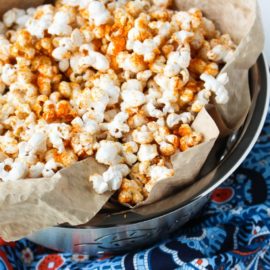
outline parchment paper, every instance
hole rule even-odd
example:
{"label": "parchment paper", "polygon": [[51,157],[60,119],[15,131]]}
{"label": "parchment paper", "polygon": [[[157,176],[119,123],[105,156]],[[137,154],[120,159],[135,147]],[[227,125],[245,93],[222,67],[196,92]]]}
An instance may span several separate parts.
{"label": "parchment paper", "polygon": [[[16,240],[40,229],[64,223],[75,225],[82,224],[94,217],[107,201],[112,194],[99,195],[94,192],[88,178],[90,174],[103,172],[105,167],[97,163],[94,159],[90,158],[61,171],[50,179],[36,179],[22,180],[6,183],[0,182],[0,236],[7,240]],[[263,44],[263,34],[259,17],[257,4],[255,0],[178,0],[174,2],[178,8],[187,9],[191,7],[200,7],[207,16],[215,21],[222,32],[230,34],[239,45],[232,61],[224,67],[223,72],[228,72],[231,80],[227,86],[230,94],[230,100],[227,105],[217,105],[217,111],[228,130],[235,129],[241,125],[245,118],[250,105],[250,100],[247,76],[248,70],[255,62],[262,50]],[[148,199],[144,204],[149,204],[164,197],[183,185],[192,183],[200,170],[218,135],[218,130],[214,122],[204,109],[195,120],[193,127],[204,134],[206,142],[185,152],[174,156],[173,161],[176,172],[174,177],[160,181],[153,189]],[[20,7],[40,4],[41,0],[13,1],[2,1],[0,11],[6,10],[12,6]],[[181,197],[186,198],[195,193],[205,181],[199,181],[181,192]],[[131,210],[132,211],[143,212],[143,207]],[[171,199],[175,200],[177,198],[174,194]],[[165,200],[170,204],[170,197]]]}
{"label": "parchment paper", "polygon": [[197,116],[195,120],[192,125],[192,128],[196,131],[201,133],[204,138],[204,142],[195,147],[188,150],[184,152],[179,152],[170,158],[175,172],[174,176],[160,181],[154,186],[149,195],[147,199],[142,203],[137,205],[136,207],[149,204],[157,201],[173,193],[174,190],[182,187],[190,183],[195,180],[215,142],[218,137],[219,133],[217,126],[214,121],[204,108]]}
{"label": "parchment paper", "polygon": [[223,105],[216,104],[219,113],[224,122],[224,125],[233,130],[238,129],[243,123],[250,107],[250,100],[248,80],[248,70],[256,61],[263,49],[264,43],[264,36],[261,21],[258,2],[255,0],[204,0],[174,0],[175,4],[177,8],[186,10],[193,7],[200,8],[206,16],[214,21],[222,33],[229,33],[235,42],[239,44],[232,60],[223,68],[222,72],[227,72],[230,80],[226,87],[229,91],[229,101],[227,104]]}

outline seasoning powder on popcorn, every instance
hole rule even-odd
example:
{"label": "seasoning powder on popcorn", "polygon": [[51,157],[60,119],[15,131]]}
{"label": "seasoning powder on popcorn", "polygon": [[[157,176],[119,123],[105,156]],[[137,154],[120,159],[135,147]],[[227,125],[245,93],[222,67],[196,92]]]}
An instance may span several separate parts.
{"label": "seasoning powder on popcorn", "polygon": [[236,47],[229,35],[219,33],[213,22],[206,18],[199,9],[194,8],[187,11],[178,11],[170,9],[171,1],[166,0],[152,1],[141,0],[129,1],[59,0],[53,5],[45,5],[25,10],[13,8],[4,14],[0,29],[0,150],[8,157],[0,163],[0,181],[12,181],[26,178],[51,177],[59,170],[91,156],[100,163],[110,166],[103,174],[89,175],[96,192],[101,194],[109,190],[118,190],[118,199],[120,203],[135,205],[145,200],[156,182],[175,175],[170,157],[180,151],[184,151],[203,142],[204,136],[192,129],[191,125],[197,114],[213,99],[219,104],[227,104],[229,97],[226,88],[228,77],[226,73],[220,74],[222,66],[231,59]]}

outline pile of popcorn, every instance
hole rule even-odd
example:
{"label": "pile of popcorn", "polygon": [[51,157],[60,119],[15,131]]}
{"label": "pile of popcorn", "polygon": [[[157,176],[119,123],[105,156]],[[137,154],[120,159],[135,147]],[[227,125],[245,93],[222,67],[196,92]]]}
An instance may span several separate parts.
{"label": "pile of popcorn", "polygon": [[103,193],[109,190],[118,190],[118,199],[120,203],[136,204],[146,199],[155,183],[174,174],[169,157],[203,142],[203,136],[192,129],[190,125],[200,110],[212,100],[220,104],[228,103],[228,93],[225,86],[228,81],[227,74],[219,74],[220,68],[231,59],[236,47],[229,35],[223,35],[217,31],[213,22],[203,16],[202,12],[195,8],[185,12],[170,9],[171,0],[137,0],[133,1],[119,0],[59,0],[53,5],[45,5],[25,10],[14,8],[4,13],[0,28],[0,150],[4,156],[0,164],[0,181],[11,181],[28,178],[51,177],[59,170],[87,157],[93,156],[98,162],[110,166],[102,175],[91,175],[90,179],[96,192]]}

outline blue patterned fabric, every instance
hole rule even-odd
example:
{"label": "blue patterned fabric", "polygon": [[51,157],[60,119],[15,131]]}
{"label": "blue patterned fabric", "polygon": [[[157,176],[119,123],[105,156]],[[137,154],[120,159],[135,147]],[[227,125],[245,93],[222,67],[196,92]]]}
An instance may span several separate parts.
{"label": "blue patterned fabric", "polygon": [[148,249],[119,256],[106,258],[93,259],[75,254],[59,254],[36,245],[26,240],[22,240],[15,243],[2,243],[0,250],[0,270],[13,269],[35,269],[42,270],[47,269],[54,270],[58,269],[113,270],[124,269],[130,270],[137,269],[152,269],[156,270],[183,269],[193,270],[214,269],[232,269],[236,270],[245,269],[270,269],[270,113],[260,138],[252,152],[239,169],[221,186],[212,195],[211,200],[201,213],[198,218],[179,230],[173,237]]}

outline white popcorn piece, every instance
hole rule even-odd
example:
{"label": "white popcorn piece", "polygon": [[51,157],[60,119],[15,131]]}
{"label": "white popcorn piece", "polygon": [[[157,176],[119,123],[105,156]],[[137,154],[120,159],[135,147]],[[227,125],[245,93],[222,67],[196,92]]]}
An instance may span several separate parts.
{"label": "white popcorn piece", "polygon": [[194,116],[189,112],[185,112],[180,114],[173,113],[169,114],[167,118],[166,122],[169,128],[172,128],[180,123],[187,124],[191,123],[194,119]]}
{"label": "white popcorn piece", "polygon": [[128,125],[125,123],[129,117],[127,113],[123,112],[119,112],[110,123],[106,124],[105,125],[111,135],[112,136],[116,138],[122,138],[123,134],[129,132],[130,129]]}
{"label": "white popcorn piece", "polygon": [[31,166],[30,165],[29,172],[29,177],[31,178],[35,178],[42,177],[42,173],[44,169],[45,164],[41,162],[39,162],[35,164]]}
{"label": "white popcorn piece", "polygon": [[48,137],[50,142],[52,143],[53,147],[57,149],[59,153],[61,153],[65,150],[64,141],[70,139],[70,126],[64,123],[60,123],[58,124],[52,124],[48,125]]}
{"label": "white popcorn piece", "polygon": [[[104,113],[106,108],[109,103],[109,98],[106,92],[103,90],[95,87],[91,89],[90,94],[90,105],[93,109],[98,116],[99,114],[99,118],[102,122],[104,118]],[[97,118],[94,119],[98,120]]]}
{"label": "white popcorn piece", "polygon": [[13,8],[4,13],[3,18],[3,22],[6,27],[9,28],[14,24],[16,23],[17,19],[25,15],[25,11],[21,9]]}
{"label": "white popcorn piece", "polygon": [[142,42],[137,40],[135,42],[134,40],[133,46],[131,46],[133,50],[136,54],[141,55],[144,57],[144,61],[148,62],[153,61],[158,51],[158,47],[161,43],[161,37],[159,36],[157,36],[152,39],[147,39]]}
{"label": "white popcorn piece", "polygon": [[122,164],[118,165],[110,166],[108,170],[106,171],[101,175],[95,174],[90,176],[89,180],[93,183],[93,187],[95,191],[99,194],[103,194],[107,191],[114,191],[119,189],[121,185],[123,177],[124,178],[129,173],[129,169],[126,165]]}
{"label": "white popcorn piece", "polygon": [[136,74],[140,72],[145,70],[145,63],[140,60],[142,59],[138,59],[136,55],[137,54],[130,54],[127,52],[120,52],[117,56],[116,60],[118,64],[119,67],[126,71],[129,71]]}
{"label": "white popcorn piece", "polygon": [[0,145],[1,151],[7,154],[8,154],[12,155],[17,153],[18,151],[18,147],[17,143],[18,143],[14,136],[9,132],[6,132],[4,135],[0,136]]}
{"label": "white popcorn piece", "polygon": [[110,76],[106,75],[102,75],[100,78],[93,81],[94,86],[99,88],[103,90],[109,97],[109,101],[108,105],[113,105],[117,103],[119,99],[120,93],[120,89],[117,85],[116,82],[111,79]]}
{"label": "white popcorn piece", "polygon": [[82,116],[83,123],[83,127],[84,131],[90,134],[91,135],[93,135],[97,133],[98,131],[99,133],[100,128],[98,122],[88,117],[88,113],[87,113]]}
{"label": "white popcorn piece", "polygon": [[49,33],[52,35],[64,36],[65,35],[70,35],[72,31],[72,27],[68,24],[72,21],[71,20],[69,13],[63,11],[59,11],[55,13],[53,20],[53,22],[48,29],[48,33]]}
{"label": "white popcorn piece", "polygon": [[84,40],[84,36],[82,32],[77,28],[73,30],[71,34],[70,38],[72,42],[74,47],[77,48],[81,46],[82,44],[83,46]]}
{"label": "white popcorn piece", "polygon": [[142,71],[138,73],[137,74],[137,80],[144,82],[146,82],[151,78],[153,74],[151,70],[144,70],[146,71]]}
{"label": "white popcorn piece", "polygon": [[132,90],[126,90],[122,91],[121,96],[123,100],[123,103],[121,104],[121,108],[125,110],[125,109],[129,108],[138,107],[142,105],[146,102],[146,98],[144,94],[140,91],[134,90],[130,89]]}
{"label": "white popcorn piece", "polygon": [[232,59],[235,51],[230,48],[220,44],[221,45],[218,45],[213,48],[207,54],[207,55],[210,61],[211,60],[219,62],[227,63]]}
{"label": "white popcorn piece", "polygon": [[145,124],[143,126],[139,128],[134,130],[132,133],[132,137],[135,142],[141,144],[149,144],[153,142],[154,138],[152,133]]}
{"label": "white popcorn piece", "polygon": [[17,74],[16,74],[17,72],[16,67],[13,66],[9,64],[5,64],[2,68],[2,74],[1,76],[2,82],[6,84],[7,85],[11,85],[16,79]]}
{"label": "white popcorn piece", "polygon": [[190,31],[191,29],[191,25],[192,19],[191,15],[187,12],[182,11],[176,12],[171,20],[177,22],[180,26],[182,30]]}
{"label": "white popcorn piece", "polygon": [[122,147],[120,143],[116,142],[103,140],[103,141],[100,142],[96,155],[96,160],[101,163],[107,165],[115,165],[119,164],[123,162],[123,158],[121,155]]}
{"label": "white popcorn piece", "polygon": [[68,69],[70,65],[70,63],[68,59],[64,59],[60,61],[58,65],[59,66],[59,70],[63,72],[66,72]]}
{"label": "white popcorn piece", "polygon": [[123,147],[122,153],[126,163],[131,166],[132,165],[137,161],[137,155],[135,154],[138,150],[138,144],[137,146],[136,142],[131,141],[124,144]]}
{"label": "white popcorn piece", "polygon": [[153,0],[154,5],[162,8],[167,8],[172,4],[172,0]]}
{"label": "white popcorn piece", "polygon": [[30,152],[34,153],[34,154],[38,153],[42,153],[46,151],[47,149],[47,136],[45,133],[41,132],[38,132],[33,134],[27,144],[27,151]]}
{"label": "white popcorn piece", "polygon": [[94,189],[96,193],[101,194],[102,194],[108,191],[109,190],[109,186],[107,182],[105,182],[102,175],[94,174],[95,175],[91,175],[89,179],[93,184],[93,189]]}
{"label": "white popcorn piece", "polygon": [[20,161],[14,161],[10,158],[6,159],[0,163],[0,179],[5,182],[10,181],[15,181],[21,179],[22,179],[27,175],[28,171],[26,164]]}
{"label": "white popcorn piece", "polygon": [[218,104],[225,104],[229,101],[229,97],[227,89],[225,87],[229,80],[227,73],[219,74],[217,78],[214,78],[213,76],[203,73],[200,78],[206,83],[204,85],[206,90],[212,91],[212,92],[216,94],[215,99]]}
{"label": "white popcorn piece", "polygon": [[54,49],[52,53],[52,55],[55,59],[60,61],[69,58],[69,50],[67,48],[63,47],[58,47]]}
{"label": "white popcorn piece", "polygon": [[62,169],[62,165],[56,162],[52,159],[51,159],[46,162],[44,167],[42,171],[42,176],[45,177],[52,177],[61,167]]}
{"label": "white popcorn piece", "polygon": [[154,29],[158,30],[158,35],[163,38],[165,38],[169,37],[172,29],[172,24],[171,26],[170,22],[157,21],[153,21],[149,23],[149,27],[152,29]]}
{"label": "white popcorn piece", "polygon": [[127,81],[122,84],[121,89],[123,91],[132,91],[130,90],[136,91],[140,91],[140,93],[143,89],[143,86],[141,82],[139,80],[133,79],[131,79]]}
{"label": "white popcorn piece", "polygon": [[164,112],[163,111],[156,108],[153,102],[148,102],[144,108],[147,114],[152,117],[156,118],[160,118],[160,117],[164,116]]}
{"label": "white popcorn piece", "polygon": [[29,33],[33,36],[37,37],[38,38],[43,38],[44,36],[44,32],[49,28],[53,21],[53,7],[50,5],[45,5],[38,7],[35,14],[37,13],[42,14],[42,16],[38,16],[38,18],[32,17],[26,22],[26,28]]}
{"label": "white popcorn piece", "polygon": [[74,134],[71,140],[71,145],[73,150],[76,155],[81,156],[87,155],[89,156],[93,155],[95,148],[96,141],[94,136],[86,132],[82,131],[78,133],[76,133]]}
{"label": "white popcorn piece", "polygon": [[180,49],[179,51],[171,52],[169,55],[167,63],[165,67],[164,74],[169,77],[172,77],[178,75],[181,71],[183,69],[187,69],[190,64],[191,58],[191,54],[190,49],[188,46]]}
{"label": "white popcorn piece", "polygon": [[211,92],[208,90],[204,89],[200,91],[199,91],[195,99],[195,100],[192,105],[191,110],[197,112],[198,112],[209,103],[211,95]]}
{"label": "white popcorn piece", "polygon": [[89,20],[94,22],[95,25],[98,26],[108,23],[111,18],[110,12],[108,11],[103,3],[99,1],[91,1],[89,4],[88,8],[89,16]]}
{"label": "white popcorn piece", "polygon": [[153,144],[142,144],[138,152],[138,160],[142,162],[145,161],[150,161],[156,157],[158,156],[157,147],[157,145]]}
{"label": "white popcorn piece", "polygon": [[123,177],[127,176],[128,175],[130,170],[129,169],[127,165],[123,164],[119,164],[119,165],[110,166],[108,170],[103,173],[103,177],[104,181],[108,183],[110,190],[117,190],[120,188]]}
{"label": "white popcorn piece", "polygon": [[151,180],[145,185],[145,189],[150,193],[153,187],[157,182],[162,180],[173,176],[174,174],[174,170],[172,169],[170,169],[164,166],[163,166],[154,165],[149,168],[149,172],[150,178]]}
{"label": "white popcorn piece", "polygon": [[98,52],[92,51],[91,52],[89,55],[90,56],[81,57],[78,64],[80,69],[84,70],[90,67],[92,67],[99,71],[105,72],[105,71],[109,69],[109,62],[107,58],[102,54]]}
{"label": "white popcorn piece", "polygon": [[183,45],[187,43],[192,40],[193,36],[194,38],[194,33],[192,32],[187,31],[183,30],[179,31],[174,33],[172,38],[178,42],[180,44],[178,45]]}

